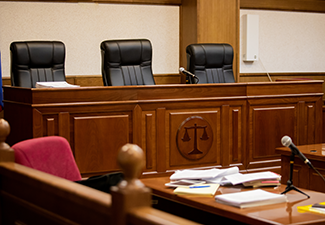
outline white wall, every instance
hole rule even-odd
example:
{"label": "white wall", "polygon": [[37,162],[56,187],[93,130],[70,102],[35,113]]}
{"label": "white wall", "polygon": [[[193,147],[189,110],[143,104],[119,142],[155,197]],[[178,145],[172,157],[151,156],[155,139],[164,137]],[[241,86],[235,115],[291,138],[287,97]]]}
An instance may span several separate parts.
{"label": "white wall", "polygon": [[[153,47],[153,70],[154,74],[169,73],[178,73],[179,63],[179,6],[119,4],[75,3],[12,2],[11,2],[0,1],[0,46],[2,65],[2,76],[9,76],[10,70],[10,57],[9,46],[12,41],[25,40],[62,40],[66,46],[66,75],[101,75],[101,68],[100,43],[104,40],[126,38],[147,38],[151,40]],[[242,54],[240,54],[240,73],[277,72],[325,72],[325,14],[276,11],[256,10],[240,10],[240,15],[247,14],[259,14],[259,61],[251,63],[242,62]]]}
{"label": "white wall", "polygon": [[[241,18],[245,14],[254,14],[259,15],[259,60],[255,62],[243,62],[242,58],[242,54],[240,54],[240,72],[243,73],[274,72],[325,72],[325,14],[276,11],[256,10],[240,10]],[[241,19],[241,28],[242,30],[242,21]],[[241,35],[241,42],[243,38]]]}
{"label": "white wall", "polygon": [[10,72],[10,53],[9,46],[12,41],[27,40],[60,40],[64,42],[66,46],[66,75],[101,75],[101,65],[100,44],[103,40],[114,39],[137,38],[147,38],[152,42],[153,50],[153,71],[155,74],[164,73],[177,73],[179,66],[179,7],[175,6],[119,4],[75,3],[52,3],[30,2],[0,2],[0,46],[2,65],[2,73],[3,77],[9,76]]}

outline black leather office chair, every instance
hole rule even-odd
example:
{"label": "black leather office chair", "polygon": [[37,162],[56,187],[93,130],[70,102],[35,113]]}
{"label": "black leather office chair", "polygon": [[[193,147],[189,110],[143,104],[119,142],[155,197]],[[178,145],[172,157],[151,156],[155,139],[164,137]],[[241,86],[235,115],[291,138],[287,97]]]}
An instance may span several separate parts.
{"label": "black leather office chair", "polygon": [[102,75],[104,86],[113,86],[136,85],[154,85],[155,83],[153,76],[152,69],[152,47],[150,41],[146,39],[132,39],[130,40],[107,40],[102,42],[100,48],[101,48],[102,62]]}
{"label": "black leather office chair", "polygon": [[11,43],[10,47],[11,55],[11,82],[12,86],[18,86],[23,87],[34,88],[36,83],[36,82],[53,81],[65,81],[65,46],[62,42],[58,41],[24,41],[22,42],[15,42]]}
{"label": "black leather office chair", "polygon": [[[235,82],[233,72],[232,66],[233,60],[233,55],[234,55],[232,46],[228,44],[214,44],[211,43],[207,44],[192,44],[186,47],[187,59],[187,70],[192,73],[196,75],[199,79],[199,83],[228,83]],[[187,77],[187,83],[196,83],[195,78],[191,77]]]}

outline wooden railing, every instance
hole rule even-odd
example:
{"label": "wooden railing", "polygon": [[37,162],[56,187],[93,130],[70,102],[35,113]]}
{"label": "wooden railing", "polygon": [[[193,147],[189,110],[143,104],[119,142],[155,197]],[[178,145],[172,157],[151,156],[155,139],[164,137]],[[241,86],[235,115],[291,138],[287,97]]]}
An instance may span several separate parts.
{"label": "wooden railing", "polygon": [[95,225],[105,224],[197,224],[195,223],[155,209],[151,208],[151,190],[145,187],[137,177],[140,175],[144,162],[143,152],[138,146],[130,144],[123,146],[120,151],[118,157],[118,161],[121,166],[124,173],[125,179],[111,190],[111,195],[70,181],[45,173],[14,163],[14,152],[5,141],[10,129],[9,125],[4,119],[0,119],[0,184],[0,224],[97,224]]}

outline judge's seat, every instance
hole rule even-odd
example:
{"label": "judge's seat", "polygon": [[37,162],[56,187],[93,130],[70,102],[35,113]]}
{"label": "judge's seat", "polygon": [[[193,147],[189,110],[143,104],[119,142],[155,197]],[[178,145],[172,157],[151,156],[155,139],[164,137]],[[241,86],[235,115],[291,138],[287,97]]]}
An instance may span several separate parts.
{"label": "judge's seat", "polygon": [[138,85],[155,85],[152,70],[152,47],[150,41],[146,39],[126,39],[122,40],[107,40],[102,42],[100,46],[101,50],[102,62],[102,74],[103,82],[104,86],[115,86]]}
{"label": "judge's seat", "polygon": [[19,142],[12,146],[12,149],[14,149],[15,158],[15,162],[22,165],[41,171],[63,178],[68,180],[75,181],[81,180],[81,175],[73,156],[69,143],[65,138],[58,136],[48,136],[44,137],[36,138],[26,140]]}
{"label": "judge's seat", "polygon": [[11,82],[12,86],[17,86],[21,87],[34,88],[37,82],[56,81],[65,81],[65,46],[62,42],[58,41],[24,41],[22,42],[12,42],[10,46],[11,56]]}
{"label": "judge's seat", "polygon": [[[230,83],[235,82],[234,77],[232,65],[233,63],[233,49],[231,45],[227,44],[208,43],[206,44],[194,44],[188,45],[186,49],[187,57],[187,67],[188,71],[196,75],[199,79],[198,83]],[[193,77],[187,77],[187,83],[196,83]]]}

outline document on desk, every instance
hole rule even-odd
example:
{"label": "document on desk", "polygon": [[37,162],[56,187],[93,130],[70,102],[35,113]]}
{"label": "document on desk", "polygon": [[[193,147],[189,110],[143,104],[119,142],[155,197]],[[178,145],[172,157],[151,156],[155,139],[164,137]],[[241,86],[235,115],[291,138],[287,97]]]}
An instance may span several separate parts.
{"label": "document on desk", "polygon": [[233,185],[242,184],[246,182],[248,182],[260,180],[280,180],[281,176],[275,173],[267,171],[268,172],[261,172],[244,174],[238,173],[230,175],[224,177],[222,182],[225,183],[229,183]]}
{"label": "document on desk", "polygon": [[245,191],[234,193],[219,195],[215,196],[215,200],[219,203],[220,203],[233,206],[240,208],[245,208],[254,207],[273,204],[286,202],[287,201],[287,197],[285,195],[277,194],[265,191],[260,189],[256,189],[256,190],[249,191]]}
{"label": "document on desk", "polygon": [[80,85],[73,85],[68,83],[64,81],[60,82],[62,81],[56,81],[58,82],[53,81],[55,82],[36,82],[36,88],[67,88],[80,87]]}
{"label": "document on desk", "polygon": [[194,185],[186,187],[177,187],[174,191],[175,194],[181,195],[188,194],[192,195],[209,196],[214,196],[220,185],[218,184],[203,184],[201,185]]}
{"label": "document on desk", "polygon": [[170,176],[170,180],[181,180],[185,179],[202,180],[209,180],[209,181],[217,178],[218,177],[222,177],[230,174],[234,174],[239,172],[239,171],[238,167],[231,167],[233,168],[223,169],[214,169],[216,168],[205,170],[196,170],[190,169],[174,171],[176,172]]}

